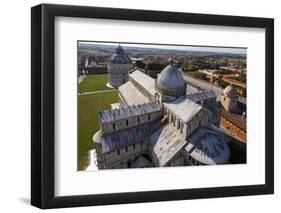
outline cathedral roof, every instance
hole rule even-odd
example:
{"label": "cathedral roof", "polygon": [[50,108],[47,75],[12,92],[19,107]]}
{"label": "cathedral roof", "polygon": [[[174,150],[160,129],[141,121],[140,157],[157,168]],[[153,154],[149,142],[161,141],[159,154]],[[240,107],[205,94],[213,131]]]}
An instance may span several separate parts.
{"label": "cathedral roof", "polygon": [[126,54],[124,50],[121,46],[122,45],[119,45],[116,50],[116,53],[110,58],[110,62],[113,63],[122,64],[131,63],[131,61],[127,54]]}
{"label": "cathedral roof", "polygon": [[150,94],[154,96],[155,92],[154,86],[155,82],[155,80],[153,78],[146,74],[138,70],[136,70],[129,75],[131,79],[132,79],[138,84],[142,87]]}
{"label": "cathedral roof", "polygon": [[202,106],[187,98],[189,97],[186,96],[182,96],[173,101],[172,102],[164,103],[163,104],[178,117],[183,121],[186,123],[190,121],[202,108]]}
{"label": "cathedral roof", "polygon": [[228,162],[230,155],[230,151],[227,145],[223,140],[221,136],[216,131],[209,129],[201,127],[196,130],[188,140],[188,144],[185,148],[187,152],[191,155],[191,157],[205,165],[224,164]]}
{"label": "cathedral roof", "polygon": [[120,96],[121,96],[123,100],[126,104],[127,105],[137,105],[150,102],[148,98],[143,95],[135,86],[131,81],[129,81],[119,87],[118,88],[118,92]]}
{"label": "cathedral roof", "polygon": [[192,94],[188,94],[187,97],[189,99],[195,102],[203,101],[207,99],[214,98],[218,97],[217,96],[212,90],[203,90],[205,91],[200,91]]}
{"label": "cathedral roof", "polygon": [[169,58],[169,65],[166,66],[157,77],[157,84],[163,89],[179,89],[186,88],[186,83],[182,76],[182,75],[175,60],[171,58],[170,60]]}
{"label": "cathedral roof", "polygon": [[102,141],[101,139],[102,147],[102,152],[105,153],[115,151],[117,150],[136,143],[137,142],[142,140],[149,136],[151,133],[151,128],[149,124],[143,124],[145,125],[141,125],[127,129],[112,133],[110,133],[102,135]]}
{"label": "cathedral roof", "polygon": [[108,110],[100,112],[100,122],[101,124],[109,122],[113,122],[119,120],[128,118],[134,116],[136,116],[149,113],[156,112],[161,110],[161,105],[156,102],[148,102],[150,103],[145,103],[143,104],[124,107],[118,109]]}
{"label": "cathedral roof", "polygon": [[155,132],[150,136],[150,144],[155,155],[156,156],[160,166],[165,166],[178,152],[178,151],[182,149],[187,142],[183,137],[182,135],[178,133],[174,127],[170,124],[166,125]]}

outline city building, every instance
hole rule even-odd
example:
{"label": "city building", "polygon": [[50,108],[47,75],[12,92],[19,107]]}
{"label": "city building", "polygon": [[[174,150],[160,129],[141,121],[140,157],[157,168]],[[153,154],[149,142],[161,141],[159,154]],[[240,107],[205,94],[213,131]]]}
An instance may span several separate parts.
{"label": "city building", "polygon": [[[98,169],[131,168],[156,167],[198,165],[206,165],[225,164],[229,163],[230,155],[230,150],[225,139],[226,135],[218,128],[220,123],[220,112],[219,105],[217,101],[217,96],[212,90],[199,91],[186,83],[178,67],[177,63],[174,59],[170,59],[169,64],[158,75],[156,80],[137,69],[129,74],[127,82],[118,87],[119,103],[113,105],[112,109],[99,112],[100,130],[94,134],[93,139],[96,146],[97,160]],[[125,62],[129,64],[129,60],[119,46],[116,54],[119,55],[121,50]],[[117,64],[118,58],[114,56],[111,63]]]}
{"label": "city building", "polygon": [[128,81],[129,77],[129,72],[133,70],[134,68],[133,64],[132,64],[130,59],[126,53],[125,52],[123,48],[119,45],[116,50],[116,53],[111,57],[107,67],[108,71],[108,74],[109,86],[117,88],[123,84]]}

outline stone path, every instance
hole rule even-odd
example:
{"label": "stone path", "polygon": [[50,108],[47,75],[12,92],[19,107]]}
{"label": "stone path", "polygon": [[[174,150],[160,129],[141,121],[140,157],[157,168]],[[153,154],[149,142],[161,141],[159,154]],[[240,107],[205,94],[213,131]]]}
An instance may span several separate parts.
{"label": "stone path", "polygon": [[78,78],[78,82],[79,84],[85,79],[86,75],[80,75]]}
{"label": "stone path", "polygon": [[116,91],[116,89],[107,89],[109,90],[105,90],[93,91],[80,93],[77,95],[86,95],[98,93],[104,93],[109,92]]}
{"label": "stone path", "polygon": [[90,164],[85,171],[98,171],[97,162],[97,160],[96,149],[92,149],[90,152],[90,156],[91,160],[90,159]]}

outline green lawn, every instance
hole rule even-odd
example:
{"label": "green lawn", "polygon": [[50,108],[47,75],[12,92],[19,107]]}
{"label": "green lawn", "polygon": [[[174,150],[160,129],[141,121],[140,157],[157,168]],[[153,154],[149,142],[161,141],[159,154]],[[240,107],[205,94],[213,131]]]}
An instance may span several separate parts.
{"label": "green lawn", "polygon": [[106,87],[106,83],[108,82],[108,74],[94,74],[92,75],[87,75],[83,81],[79,84],[79,91],[80,93],[94,91],[107,90],[111,88]]}
{"label": "green lawn", "polygon": [[87,152],[91,149],[95,147],[92,141],[92,135],[99,130],[98,111],[110,109],[110,104],[113,103],[118,102],[118,94],[116,90],[111,91],[92,94],[86,95],[79,95],[78,98],[78,150],[79,148],[78,157],[78,169],[81,170],[85,169],[86,160]]}

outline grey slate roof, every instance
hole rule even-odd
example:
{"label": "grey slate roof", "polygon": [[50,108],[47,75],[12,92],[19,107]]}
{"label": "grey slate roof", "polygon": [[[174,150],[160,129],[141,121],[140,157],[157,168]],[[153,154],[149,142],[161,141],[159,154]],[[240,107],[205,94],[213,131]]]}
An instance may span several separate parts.
{"label": "grey slate roof", "polygon": [[187,95],[187,98],[195,102],[197,102],[212,98],[216,98],[218,96],[211,90],[207,90],[203,91],[200,91],[196,93],[190,94]]}
{"label": "grey slate roof", "polygon": [[228,162],[230,155],[230,151],[227,144],[222,140],[222,136],[213,130],[201,127],[196,130],[188,140],[188,144],[185,148],[187,152],[191,155],[191,157],[204,164],[209,165],[220,164],[224,164]]}
{"label": "grey slate roof", "polygon": [[149,99],[142,94],[132,83],[132,82],[129,81],[119,87],[118,88],[119,95],[121,95],[125,100],[128,106],[129,105],[136,105],[146,103],[150,102],[149,101]]}
{"label": "grey slate roof", "polygon": [[117,109],[104,111],[100,112],[100,120],[101,124],[114,121],[123,119],[131,117],[145,114],[155,112],[157,112],[161,110],[161,106],[159,103],[155,102],[148,102],[150,103],[145,103],[143,104],[124,107]]}
{"label": "grey slate roof", "polygon": [[104,153],[114,151],[129,145],[131,145],[139,141],[144,139],[150,135],[151,131],[150,125],[149,124],[145,124],[139,126],[112,133],[104,134],[102,137],[102,152]]}
{"label": "grey slate roof", "polygon": [[152,134],[150,138],[150,144],[152,147],[154,153],[158,160],[160,166],[165,166],[168,161],[174,156],[178,153],[178,152],[187,142],[176,130],[171,124],[167,124]]}
{"label": "grey slate roof", "polygon": [[129,75],[132,79],[133,79],[139,84],[148,92],[152,95],[154,96],[155,92],[154,86],[155,82],[155,80],[153,78],[138,70],[136,70]]}
{"label": "grey slate roof", "polygon": [[183,121],[186,123],[190,121],[202,108],[202,106],[197,104],[189,99],[188,100],[187,96],[182,96],[173,101],[172,102],[164,103],[163,104],[178,117]]}

